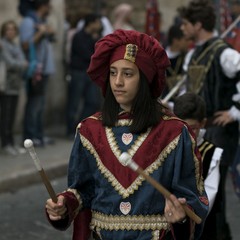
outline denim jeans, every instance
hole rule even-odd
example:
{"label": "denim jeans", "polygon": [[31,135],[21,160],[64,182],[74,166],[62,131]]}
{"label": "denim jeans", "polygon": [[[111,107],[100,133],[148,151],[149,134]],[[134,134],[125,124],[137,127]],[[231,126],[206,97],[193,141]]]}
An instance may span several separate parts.
{"label": "denim jeans", "polygon": [[71,80],[68,86],[68,92],[67,115],[67,134],[71,135],[74,134],[78,123],[85,118],[93,114],[100,109],[101,103],[100,90],[95,83],[91,81],[91,80],[85,71],[71,70]]}
{"label": "denim jeans", "polygon": [[45,93],[46,91],[47,77],[45,76],[44,75],[42,81],[44,81],[44,90],[39,93],[28,92],[27,95],[27,101],[25,106],[24,125],[24,130],[23,135],[24,139],[36,139],[40,140],[43,145],[43,136],[44,138],[43,129],[43,118],[45,102]]}

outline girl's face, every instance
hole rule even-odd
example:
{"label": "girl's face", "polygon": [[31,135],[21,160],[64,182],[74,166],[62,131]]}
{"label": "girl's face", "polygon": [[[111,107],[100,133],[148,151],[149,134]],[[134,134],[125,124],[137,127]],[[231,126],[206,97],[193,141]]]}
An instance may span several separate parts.
{"label": "girl's face", "polygon": [[119,60],[112,63],[110,67],[110,83],[111,89],[116,100],[120,105],[121,108],[126,111],[130,112],[133,101],[138,91],[140,79],[140,75],[138,67],[133,63],[127,60],[122,59],[124,60]]}
{"label": "girl's face", "polygon": [[14,24],[10,23],[6,26],[5,36],[4,37],[9,40],[11,41],[14,40],[17,34],[16,27]]}

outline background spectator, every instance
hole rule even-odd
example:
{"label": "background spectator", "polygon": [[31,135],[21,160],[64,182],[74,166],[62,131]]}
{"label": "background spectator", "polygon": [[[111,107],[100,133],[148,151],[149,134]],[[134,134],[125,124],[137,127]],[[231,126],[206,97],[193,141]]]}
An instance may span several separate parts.
{"label": "background spectator", "polygon": [[124,3],[117,5],[113,11],[113,17],[114,19],[113,26],[115,30],[118,29],[133,30],[134,28],[131,21],[131,16],[133,9],[132,5],[131,5],[127,3]]}
{"label": "background spectator", "polygon": [[6,72],[6,86],[5,91],[0,93],[0,118],[1,140],[1,145],[4,152],[10,154],[15,155],[25,151],[21,148],[16,148],[14,140],[13,131],[14,124],[16,116],[16,111],[18,100],[19,91],[23,82],[22,75],[28,64],[20,47],[16,40],[18,33],[18,29],[16,23],[11,20],[3,23],[1,30],[1,34],[2,60],[5,62],[7,71]]}
{"label": "background spectator", "polygon": [[84,21],[84,25],[83,29],[79,31],[74,35],[72,44],[70,64],[71,78],[69,82],[68,89],[67,118],[67,134],[71,139],[75,133],[76,128],[78,123],[83,119],[89,116],[98,110],[99,110],[101,101],[99,89],[97,87],[90,79],[86,71],[89,65],[91,57],[94,51],[94,47],[95,43],[101,36],[102,26],[100,16],[94,14],[90,14],[85,17]]}
{"label": "background spectator", "polygon": [[[110,21],[107,16],[107,6],[106,2],[101,1],[103,2],[99,3],[101,4],[100,15],[101,17],[102,29],[103,27],[101,35],[102,37],[107,35],[113,32],[113,27]],[[84,19],[82,19],[78,22],[77,29],[80,30],[83,28],[84,24]]]}
{"label": "background spectator", "polygon": [[[54,39],[54,30],[48,25],[46,21],[51,9],[50,0],[35,0],[33,9],[23,20],[20,26],[20,39],[27,58],[31,59],[30,66],[34,69],[28,69],[33,73],[27,76],[27,100],[25,108],[24,125],[24,132],[23,137],[24,139],[28,138],[32,140],[36,146],[44,146],[45,143],[49,143],[51,139],[44,137],[43,124],[43,118],[45,99],[46,88],[49,76],[55,72],[52,49],[50,44]],[[32,62],[37,64],[33,67]]]}
{"label": "background spectator", "polygon": [[215,239],[216,235],[215,233],[216,231],[216,208],[212,209],[218,189],[220,177],[219,167],[223,149],[217,147],[213,144],[205,139],[205,135],[206,131],[205,126],[207,118],[206,117],[206,106],[205,102],[202,97],[196,94],[192,93],[186,93],[182,95],[175,98],[174,105],[174,111],[175,115],[185,121],[191,128],[195,135],[197,141],[197,145],[199,150],[201,154],[202,166],[202,175],[204,182],[205,189],[208,197],[209,203],[209,209],[208,216],[205,223],[202,235],[200,239],[202,240]]}

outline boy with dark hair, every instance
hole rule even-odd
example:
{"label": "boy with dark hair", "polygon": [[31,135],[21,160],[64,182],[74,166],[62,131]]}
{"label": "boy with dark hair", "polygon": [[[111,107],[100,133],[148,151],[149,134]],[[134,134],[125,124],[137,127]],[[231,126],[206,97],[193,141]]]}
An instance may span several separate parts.
{"label": "boy with dark hair", "polygon": [[205,189],[208,196],[209,202],[209,214],[206,220],[203,232],[201,238],[203,240],[212,240],[216,239],[216,224],[214,224],[216,221],[216,207],[214,203],[218,188],[220,178],[219,167],[220,162],[223,149],[217,147],[213,144],[205,139],[204,138],[205,131],[204,127],[206,123],[206,106],[205,102],[202,97],[196,94],[192,93],[185,93],[175,99],[174,106],[174,112],[176,116],[184,120],[192,129],[197,139],[197,145],[202,156],[202,165],[203,169],[202,174],[204,181]]}

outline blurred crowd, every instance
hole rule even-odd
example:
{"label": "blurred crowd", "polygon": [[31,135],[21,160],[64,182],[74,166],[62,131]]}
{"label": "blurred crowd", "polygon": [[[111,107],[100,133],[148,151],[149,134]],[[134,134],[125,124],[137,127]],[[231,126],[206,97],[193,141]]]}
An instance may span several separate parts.
{"label": "blurred crowd", "polygon": [[[47,88],[49,80],[54,74],[56,70],[55,67],[53,45],[56,39],[56,29],[52,28],[48,21],[48,17],[52,9],[51,0],[19,0],[18,11],[22,18],[19,24],[13,20],[8,20],[2,24],[1,29],[0,56],[0,71],[1,76],[0,87],[0,109],[1,131],[1,149],[0,153],[15,155],[20,154],[25,152],[22,143],[25,139],[31,139],[36,147],[41,147],[54,143],[54,139],[45,135],[44,128],[44,114]],[[73,140],[77,124],[83,119],[100,109],[101,103],[101,94],[98,88],[90,80],[86,73],[94,47],[96,41],[108,34],[119,28],[128,29],[135,29],[132,25],[131,14],[133,8],[130,4],[124,3],[119,5],[115,8],[113,13],[115,21],[112,24],[106,14],[106,3],[102,2],[99,14],[91,13],[83,15],[66,15],[64,30],[65,30],[64,41],[64,61],[65,77],[67,84],[66,123],[66,137]],[[26,99],[22,122],[22,134],[20,142],[16,142],[14,138],[14,127],[18,104],[20,89],[24,88]]]}

